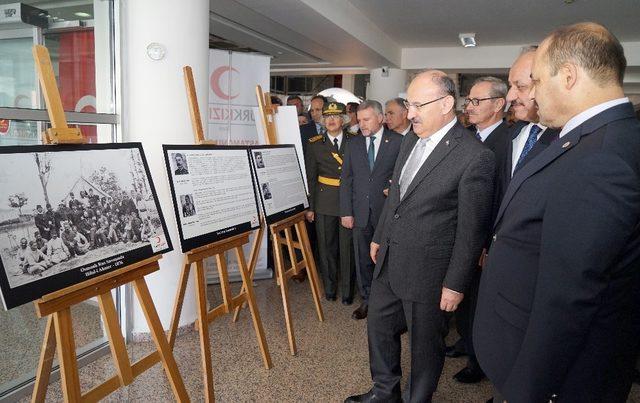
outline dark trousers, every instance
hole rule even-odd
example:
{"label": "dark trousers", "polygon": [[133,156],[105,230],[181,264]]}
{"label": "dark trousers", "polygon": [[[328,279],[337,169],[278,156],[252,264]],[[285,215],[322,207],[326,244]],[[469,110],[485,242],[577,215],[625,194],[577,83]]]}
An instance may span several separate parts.
{"label": "dark trousers", "polygon": [[375,266],[370,257],[370,246],[375,230],[370,220],[365,227],[353,227],[353,239],[354,251],[356,262],[356,273],[359,290],[364,304],[368,304],[372,279]]}
{"label": "dark trousers", "polygon": [[320,214],[316,214],[315,217],[318,246],[319,264],[325,292],[326,296],[336,296],[337,292],[338,276],[338,270],[340,274],[340,288],[342,299],[352,299],[353,295],[355,279],[355,272],[352,241],[352,231],[343,227],[340,223],[340,217]]}
{"label": "dark trousers", "polygon": [[372,281],[371,295],[368,313],[368,336],[370,365],[375,394],[384,400],[397,400],[401,375],[401,334],[406,326],[409,332],[411,363],[409,380],[402,397],[404,402],[430,402],[435,391],[444,364],[445,352],[444,338],[446,335],[448,319],[446,313],[440,310],[440,295],[434,295],[430,303],[422,303],[400,299],[392,290],[387,275],[388,267],[385,261],[380,276]]}
{"label": "dark trousers", "polygon": [[457,330],[460,335],[465,351],[468,355],[468,367],[475,369],[480,368],[475,353],[472,334],[473,324],[477,302],[481,272],[479,267],[474,275],[461,303],[455,313],[456,325]]}

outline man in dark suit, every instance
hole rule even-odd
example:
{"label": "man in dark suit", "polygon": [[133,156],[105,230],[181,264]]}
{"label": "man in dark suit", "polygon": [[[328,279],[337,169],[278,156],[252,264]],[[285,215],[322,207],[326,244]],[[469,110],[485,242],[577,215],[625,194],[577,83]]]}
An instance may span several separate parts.
{"label": "man in dark suit", "polygon": [[408,118],[408,111],[404,104],[404,99],[399,97],[388,100],[385,104],[385,123],[387,128],[404,136],[412,130],[410,121]]}
{"label": "man in dark suit", "polygon": [[474,328],[474,341],[479,362],[504,399],[515,402],[540,402],[552,399],[562,402],[625,402],[629,391],[640,338],[638,326],[638,281],[640,269],[640,123],[634,118],[632,106],[624,96],[622,84],[626,62],[622,46],[607,29],[595,23],[582,23],[558,29],[545,39],[536,53],[532,75],[534,86],[530,96],[537,102],[541,122],[549,127],[562,128],[559,138],[515,173],[505,194],[496,219],[492,244],[482,278]]}
{"label": "man in dark suit", "polygon": [[371,244],[371,256],[376,264],[369,303],[368,332],[370,366],[374,385],[368,393],[347,398],[348,402],[360,401],[375,402],[400,402],[401,356],[400,335],[404,328],[408,329],[411,348],[411,372],[403,397],[405,402],[429,402],[436,389],[443,365],[448,312],[456,311],[463,298],[480,256],[488,228],[493,194],[494,155],[457,122],[455,111],[455,84],[445,73],[437,71],[428,71],[417,75],[408,88],[407,104],[414,131],[405,137],[396,163],[388,196]]}
{"label": "man in dark suit", "polygon": [[344,154],[349,137],[343,130],[343,124],[346,120],[345,106],[341,103],[331,102],[326,104],[323,111],[324,121],[327,131],[324,135],[319,135],[310,139],[305,159],[310,205],[305,217],[310,222],[315,222],[317,237],[319,264],[326,300],[335,301],[337,297],[338,283],[340,277],[340,288],[343,305],[352,305],[355,279],[355,264],[353,254],[352,231],[340,225],[340,209],[339,196],[340,178],[343,162]]}
{"label": "man in dark suit", "polygon": [[353,312],[352,317],[357,320],[366,318],[368,310],[368,301],[373,273],[375,266],[370,257],[369,247],[386,198],[383,192],[388,188],[403,137],[397,133],[383,127],[382,104],[373,100],[366,100],[358,106],[357,114],[361,135],[351,139],[345,152],[340,187],[340,206],[341,222],[344,227],[353,229],[354,251],[356,262],[356,273],[362,301],[361,305]]}
{"label": "man in dark suit", "polygon": [[[478,78],[473,84],[464,104],[468,120],[474,127],[474,134],[477,139],[494,152],[497,167],[505,156],[511,141],[509,129],[503,118],[506,101],[507,85],[500,79],[488,76]],[[455,313],[457,330],[461,337],[454,347],[447,347],[447,356],[457,356],[455,347],[461,344],[464,352],[468,357],[467,366],[462,369],[454,375],[454,379],[463,383],[477,383],[483,379],[484,375],[477,361],[473,348],[472,338],[473,318],[474,317],[481,272],[481,260],[479,260],[465,297],[459,308]],[[490,240],[490,231],[486,235],[485,247],[488,247]]]}

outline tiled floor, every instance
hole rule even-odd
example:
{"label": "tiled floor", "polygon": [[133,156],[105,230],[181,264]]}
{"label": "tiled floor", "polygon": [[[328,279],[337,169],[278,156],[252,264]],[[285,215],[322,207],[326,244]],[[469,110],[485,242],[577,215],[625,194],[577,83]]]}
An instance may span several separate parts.
{"label": "tiled floor", "polygon": [[[257,282],[256,292],[274,368],[266,370],[263,366],[248,311],[243,312],[239,321],[234,324],[228,316],[211,323],[210,330],[216,401],[222,402],[339,402],[351,394],[364,392],[370,387],[366,335],[366,321],[354,321],[349,317],[357,305],[346,307],[339,302],[322,302],[326,321],[318,322],[307,281],[300,284],[290,282],[293,320],[298,350],[297,356],[290,356],[279,290],[272,279]],[[137,378],[133,384],[110,395],[106,401],[121,402],[172,402],[173,396],[161,365],[157,365]],[[174,353],[181,373],[192,401],[204,401],[198,333],[191,332],[178,337]],[[464,358],[448,359],[434,400],[438,402],[484,402],[492,393],[488,380],[476,385],[463,385],[453,381],[451,376],[466,364]],[[82,388],[84,392],[113,375],[111,359],[108,355],[81,369]],[[141,357],[153,349],[152,343],[135,343],[128,346],[132,360]],[[62,397],[58,381],[49,387],[47,401],[60,401]],[[210,303],[215,304],[220,302],[218,287],[210,286]],[[628,402],[640,402],[640,387],[635,384]],[[407,368],[409,356],[403,355],[403,368]],[[450,340],[458,337],[451,333]]]}

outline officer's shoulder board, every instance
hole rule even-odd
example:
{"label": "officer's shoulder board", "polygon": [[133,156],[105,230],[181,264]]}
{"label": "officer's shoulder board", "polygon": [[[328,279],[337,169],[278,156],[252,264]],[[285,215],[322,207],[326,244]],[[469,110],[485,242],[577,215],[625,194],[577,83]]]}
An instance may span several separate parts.
{"label": "officer's shoulder board", "polygon": [[318,135],[317,135],[313,137],[309,138],[308,142],[313,143],[317,141],[322,139],[323,137],[324,136],[320,134]]}

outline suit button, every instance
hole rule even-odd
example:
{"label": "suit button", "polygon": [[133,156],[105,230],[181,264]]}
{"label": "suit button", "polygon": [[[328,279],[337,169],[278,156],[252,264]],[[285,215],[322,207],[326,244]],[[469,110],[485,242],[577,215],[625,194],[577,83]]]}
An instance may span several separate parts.
{"label": "suit button", "polygon": [[371,178],[369,178],[369,182],[372,182],[374,180]]}
{"label": "suit button", "polygon": [[369,199],[369,196],[367,194],[366,199]]}
{"label": "suit button", "polygon": [[492,239],[494,243],[497,239],[497,235],[495,233],[492,238]]}
{"label": "suit button", "polygon": [[395,214],[394,217],[394,219],[399,219],[400,217],[400,215],[399,214]]}

